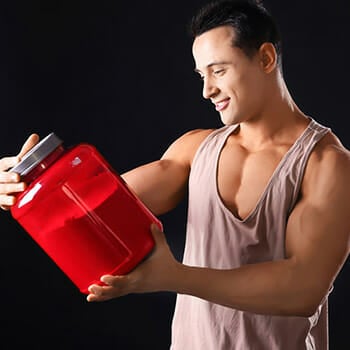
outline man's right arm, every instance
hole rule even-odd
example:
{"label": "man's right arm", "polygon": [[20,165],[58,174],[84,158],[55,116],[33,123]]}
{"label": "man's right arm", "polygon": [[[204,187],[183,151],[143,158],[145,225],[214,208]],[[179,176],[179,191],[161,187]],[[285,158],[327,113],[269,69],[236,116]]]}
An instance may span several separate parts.
{"label": "man's right arm", "polygon": [[[160,215],[170,210],[176,206],[183,197],[187,189],[187,184],[192,160],[199,145],[202,141],[212,130],[195,130],[186,133],[175,141],[167,150],[164,154],[161,159],[144,165],[122,174],[122,177],[128,185],[155,215]],[[0,159],[0,208],[7,210],[15,203],[16,197],[16,193],[23,191],[27,185],[20,180],[18,174],[12,173],[8,170],[18,163],[23,156],[40,140],[38,134],[32,134],[28,138],[17,156],[9,157],[4,157]]]}

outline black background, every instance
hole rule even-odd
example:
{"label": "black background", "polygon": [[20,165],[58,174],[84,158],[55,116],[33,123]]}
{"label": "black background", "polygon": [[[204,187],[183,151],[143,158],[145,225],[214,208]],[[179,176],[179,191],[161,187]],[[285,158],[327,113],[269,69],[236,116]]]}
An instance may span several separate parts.
{"label": "black background", "polygon": [[[189,19],[204,1],[197,0],[165,1],[50,1],[14,1],[2,7],[0,18],[0,156],[16,154],[26,137],[32,132],[37,132],[42,137],[53,131],[69,145],[84,141],[94,144],[119,173],[160,157],[172,141],[190,129],[221,126],[217,113],[201,96],[201,84],[193,70],[194,66],[191,54],[191,42],[186,30]],[[2,342],[10,344],[1,348],[12,349],[25,344],[41,349],[88,349],[107,346],[117,349],[167,349],[170,342],[170,325],[176,296],[171,293],[158,293],[143,295],[131,295],[103,303],[87,303],[84,297],[11,217],[9,212],[0,212],[0,269],[1,273],[0,304],[1,333]],[[296,1],[266,0],[265,4],[275,17],[282,31],[284,55],[284,75],[293,97],[302,110],[333,129],[345,145],[349,148],[350,139],[347,128],[349,115],[348,111],[349,51],[348,42],[350,13],[347,1]],[[347,327],[347,316],[350,311],[350,304],[347,299],[350,289],[348,264],[346,264],[335,282],[335,288],[330,297],[330,350],[348,349],[350,345]],[[186,202],[172,212],[161,217],[173,252],[179,259],[182,255],[186,214]]]}

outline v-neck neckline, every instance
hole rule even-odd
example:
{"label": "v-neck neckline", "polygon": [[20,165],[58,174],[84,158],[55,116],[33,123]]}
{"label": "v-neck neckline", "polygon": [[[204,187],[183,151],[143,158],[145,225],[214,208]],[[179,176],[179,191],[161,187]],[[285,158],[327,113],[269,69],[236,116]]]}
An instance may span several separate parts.
{"label": "v-neck neckline", "polygon": [[310,122],[308,124],[301,134],[299,135],[292,145],[288,150],[283,156],[276,167],[269,179],[266,185],[257,202],[253,208],[246,217],[242,218],[237,217],[224,203],[221,196],[219,192],[218,181],[218,170],[220,157],[223,149],[229,137],[239,126],[238,124],[233,126],[229,127],[220,145],[216,156],[215,165],[214,182],[215,180],[215,190],[218,201],[223,209],[225,211],[236,221],[242,223],[248,222],[256,213],[260,207],[270,188],[272,183],[279,172],[291,154],[300,143],[309,133],[315,123],[313,119],[309,117]]}

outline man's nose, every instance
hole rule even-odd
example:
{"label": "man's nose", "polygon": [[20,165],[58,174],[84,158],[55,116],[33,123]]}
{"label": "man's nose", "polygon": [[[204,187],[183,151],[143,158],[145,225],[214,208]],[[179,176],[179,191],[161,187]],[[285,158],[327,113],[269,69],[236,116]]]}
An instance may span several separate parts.
{"label": "man's nose", "polygon": [[217,86],[214,84],[213,83],[211,79],[205,79],[204,77],[203,82],[203,90],[202,94],[205,99],[209,99],[218,94],[219,90]]}

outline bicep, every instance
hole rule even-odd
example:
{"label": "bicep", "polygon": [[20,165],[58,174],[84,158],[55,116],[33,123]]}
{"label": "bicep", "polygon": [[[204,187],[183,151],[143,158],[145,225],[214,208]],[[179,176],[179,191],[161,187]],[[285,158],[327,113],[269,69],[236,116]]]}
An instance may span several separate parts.
{"label": "bicep", "polygon": [[328,291],[344,263],[349,253],[350,229],[349,219],[350,193],[347,184],[348,170],[341,167],[331,168],[319,174],[312,185],[308,189],[292,212],[287,223],[286,240],[286,257],[294,261],[303,278],[302,282],[310,285],[316,293],[323,297]]}
{"label": "bicep", "polygon": [[184,196],[186,189],[188,174],[189,170],[185,165],[175,161],[176,160],[162,159],[138,167],[122,175],[123,178],[128,185],[148,208],[155,214],[158,215],[165,213],[175,207]]}
{"label": "bicep", "polygon": [[162,214],[172,209],[179,203],[186,193],[191,164],[195,153],[202,140],[212,131],[210,130],[193,130],[183,135],[170,145],[160,160],[155,161],[136,168],[122,175],[122,176],[127,183],[152,212],[158,215]]}

